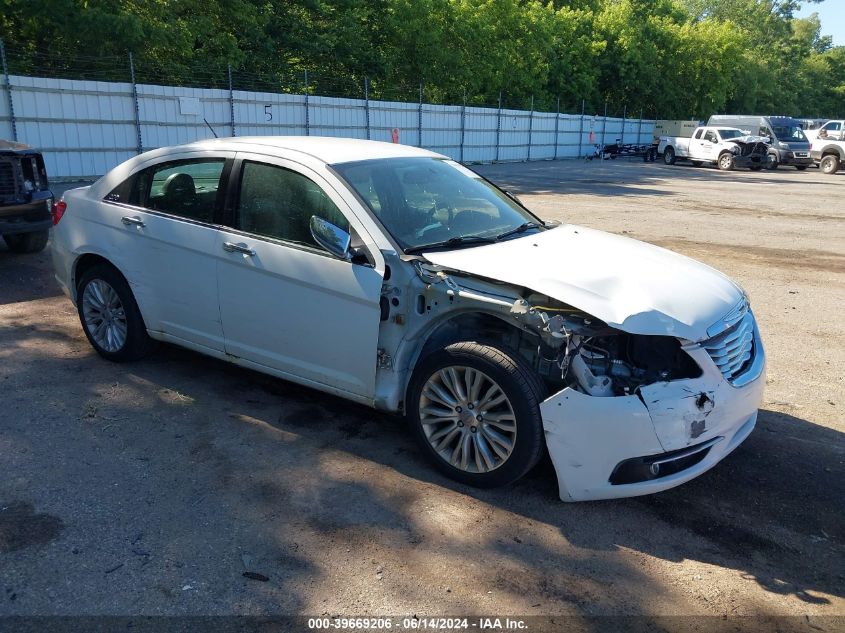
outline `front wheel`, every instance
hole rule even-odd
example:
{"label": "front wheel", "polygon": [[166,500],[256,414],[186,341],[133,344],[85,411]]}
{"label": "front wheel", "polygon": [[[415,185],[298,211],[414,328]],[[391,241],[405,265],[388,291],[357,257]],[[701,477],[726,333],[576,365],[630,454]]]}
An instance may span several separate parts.
{"label": "front wheel", "polygon": [[775,170],[778,168],[779,164],[777,156],[774,154],[768,154],[767,157],[766,169],[771,170]]}
{"label": "front wheel", "polygon": [[674,165],[676,161],[676,156],[674,148],[670,147],[666,147],[663,154],[664,162],[667,165]]}
{"label": "front wheel", "polygon": [[140,359],[149,352],[153,343],[147,332],[142,316],[129,286],[123,276],[114,268],[108,265],[99,265],[91,268],[83,274],[77,288],[77,307],[81,323],[87,338],[99,355],[111,361],[120,362]]}
{"label": "front wheel", "polygon": [[726,152],[719,156],[718,165],[719,169],[723,171],[730,171],[734,169],[735,163],[734,156],[727,152]]}
{"label": "front wheel", "polygon": [[10,251],[17,253],[32,253],[39,252],[45,248],[49,237],[49,231],[45,230],[32,232],[4,235],[3,237]]}
{"label": "front wheel", "polygon": [[827,155],[822,158],[819,166],[822,172],[829,175],[834,174],[839,170],[840,165],[840,161],[838,157],[834,155]]}
{"label": "front wheel", "polygon": [[544,389],[539,378],[518,354],[500,348],[475,342],[458,342],[426,357],[414,372],[407,399],[407,417],[424,452],[438,469],[447,476],[463,483],[479,487],[496,487],[514,482],[527,473],[540,459],[543,449],[543,427],[539,409]]}

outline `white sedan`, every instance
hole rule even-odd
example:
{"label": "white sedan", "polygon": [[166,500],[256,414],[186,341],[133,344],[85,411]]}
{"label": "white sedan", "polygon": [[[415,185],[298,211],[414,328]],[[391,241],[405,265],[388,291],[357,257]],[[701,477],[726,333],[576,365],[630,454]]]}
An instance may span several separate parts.
{"label": "white sedan", "polygon": [[569,501],[643,495],[676,486],[708,470],[738,446],[754,429],[765,380],[765,358],[757,326],[743,291],[728,278],[705,265],[651,245],[581,227],[544,222],[482,177],[440,154],[395,144],[334,138],[268,137],[212,140],[147,152],[122,164],[90,186],[71,190],[55,205],[52,250],[57,280],[77,307],[84,332],[99,355],[113,361],[136,360],[150,351],[154,340],[165,341],[384,410],[406,414],[425,454],[447,476],[475,486],[500,486],[521,478],[548,450],[556,470],[561,499]]}

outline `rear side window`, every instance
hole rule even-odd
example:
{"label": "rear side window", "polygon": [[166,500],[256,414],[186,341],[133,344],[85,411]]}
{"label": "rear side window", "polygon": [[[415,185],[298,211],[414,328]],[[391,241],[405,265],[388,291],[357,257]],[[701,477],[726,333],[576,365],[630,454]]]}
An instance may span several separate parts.
{"label": "rear side window", "polygon": [[106,196],[106,200],[139,206],[194,220],[211,223],[214,219],[214,213],[225,159],[202,159],[164,163],[150,167],[134,175],[122,183]]}
{"label": "rear side window", "polygon": [[313,239],[310,229],[311,217],[316,215],[349,232],[349,224],[338,208],[317,184],[300,173],[276,166],[246,161],[243,165],[240,191],[235,218],[235,228],[251,233],[295,243],[323,250]]}

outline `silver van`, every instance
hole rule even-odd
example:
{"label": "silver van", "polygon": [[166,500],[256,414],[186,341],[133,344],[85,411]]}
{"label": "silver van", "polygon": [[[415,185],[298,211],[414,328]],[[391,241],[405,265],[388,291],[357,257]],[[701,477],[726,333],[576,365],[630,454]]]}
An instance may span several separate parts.
{"label": "silver van", "polygon": [[791,165],[802,171],[806,169],[814,163],[810,155],[811,144],[804,133],[800,122],[790,117],[782,116],[720,115],[712,115],[708,121],[708,126],[725,126],[739,128],[751,135],[767,137],[771,138],[771,147],[768,153],[768,169],[775,169],[780,165]]}

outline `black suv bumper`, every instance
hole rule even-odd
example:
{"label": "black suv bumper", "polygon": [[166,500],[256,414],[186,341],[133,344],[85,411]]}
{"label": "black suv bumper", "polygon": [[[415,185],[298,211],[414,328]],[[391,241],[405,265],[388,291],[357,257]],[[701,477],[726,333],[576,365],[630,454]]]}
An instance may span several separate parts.
{"label": "black suv bumper", "polygon": [[4,206],[0,206],[0,234],[10,234],[34,232],[49,229],[52,225],[52,219],[50,207],[54,195],[49,191],[38,191],[32,193],[32,198],[29,202]]}

